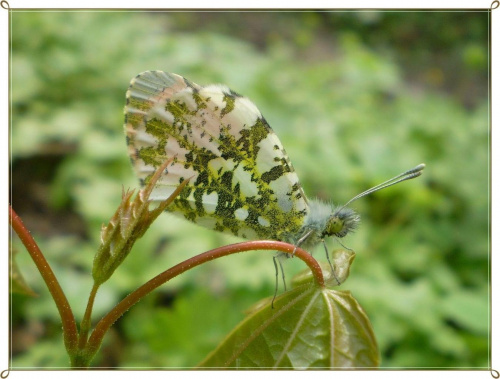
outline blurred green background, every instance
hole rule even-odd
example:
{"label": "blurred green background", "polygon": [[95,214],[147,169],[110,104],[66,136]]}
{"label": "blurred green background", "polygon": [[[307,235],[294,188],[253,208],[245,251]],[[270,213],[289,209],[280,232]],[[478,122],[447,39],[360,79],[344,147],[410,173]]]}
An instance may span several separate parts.
{"label": "blurred green background", "polygon": [[[100,225],[107,222],[120,202],[122,188],[138,188],[128,160],[122,127],[125,92],[131,78],[143,71],[156,69],[177,73],[199,84],[222,83],[253,100],[281,139],[309,197],[318,197],[342,204],[361,191],[420,163],[428,164],[423,176],[360,200],[352,206],[363,216],[359,230],[342,241],[358,253],[349,278],[340,288],[351,291],[371,318],[380,349],[382,367],[488,367],[488,324],[488,234],[489,227],[488,12],[470,12],[22,12],[12,11],[12,59],[11,202],[39,243],[66,292],[78,320],[82,317],[91,285],[90,267],[99,242]],[[93,364],[102,367],[191,367],[200,362],[243,317],[246,308],[274,292],[274,268],[270,252],[253,252],[230,257],[201,266],[171,281],[137,304],[114,325]],[[97,296],[94,317],[95,321],[137,286],[181,260],[237,239],[200,228],[166,214],[161,216]],[[16,236],[12,238],[17,260],[28,284],[39,294],[38,299],[17,294],[12,297],[12,367],[67,367],[69,362],[64,350],[57,310],[37,270]],[[306,267],[296,259],[285,262],[287,278]],[[332,239],[330,249],[339,247]]]}

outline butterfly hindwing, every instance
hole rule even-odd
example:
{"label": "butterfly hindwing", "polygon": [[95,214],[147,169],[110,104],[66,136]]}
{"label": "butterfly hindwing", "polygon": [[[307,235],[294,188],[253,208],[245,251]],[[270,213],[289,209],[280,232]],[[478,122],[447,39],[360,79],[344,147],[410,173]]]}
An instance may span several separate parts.
{"label": "butterfly hindwing", "polygon": [[307,201],[297,176],[280,141],[255,105],[249,100],[221,85],[198,86],[177,75],[158,71],[148,71],[134,78],[127,93],[125,127],[131,160],[141,181],[146,182],[156,168],[166,159],[175,157],[166,174],[162,176],[152,194],[151,199],[160,200],[167,198],[184,179],[190,178],[189,183],[170,207],[170,211],[183,215],[188,220],[212,229],[251,239],[269,239],[286,240],[287,236],[296,235],[303,223],[308,211]]}

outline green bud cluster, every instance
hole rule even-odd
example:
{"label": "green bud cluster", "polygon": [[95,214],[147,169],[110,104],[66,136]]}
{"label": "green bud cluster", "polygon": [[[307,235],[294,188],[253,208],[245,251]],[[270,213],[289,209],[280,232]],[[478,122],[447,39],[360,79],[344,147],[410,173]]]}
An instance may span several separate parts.
{"label": "green bud cluster", "polygon": [[92,272],[93,277],[95,284],[99,285],[107,281],[116,269],[124,260],[128,255],[136,240],[142,236],[152,223],[172,202],[184,187],[190,179],[187,179],[179,185],[177,189],[166,199],[159,204],[155,209],[149,210],[150,202],[149,197],[157,181],[168,165],[173,160],[171,159],[164,162],[157,170],[151,178],[145,188],[139,191],[133,200],[131,200],[135,191],[123,191],[121,204],[109,222],[107,226],[103,226],[101,230],[101,244],[94,258]]}

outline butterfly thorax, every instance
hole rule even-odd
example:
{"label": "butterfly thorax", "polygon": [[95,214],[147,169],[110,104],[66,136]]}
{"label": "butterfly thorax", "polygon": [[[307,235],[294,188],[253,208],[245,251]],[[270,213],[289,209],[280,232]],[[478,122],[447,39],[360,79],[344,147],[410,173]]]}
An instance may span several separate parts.
{"label": "butterfly thorax", "polygon": [[288,242],[298,244],[304,249],[309,250],[315,247],[319,242],[323,241],[326,237],[333,236],[341,238],[345,236],[356,228],[360,220],[359,215],[351,209],[343,207],[336,207],[331,204],[318,200],[309,200],[309,211],[304,221],[303,225],[297,234],[291,237]]}

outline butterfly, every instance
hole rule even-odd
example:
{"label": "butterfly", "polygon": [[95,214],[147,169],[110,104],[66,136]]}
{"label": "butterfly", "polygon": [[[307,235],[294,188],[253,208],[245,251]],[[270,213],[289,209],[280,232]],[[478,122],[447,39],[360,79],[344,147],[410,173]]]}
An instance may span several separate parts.
{"label": "butterfly", "polygon": [[248,239],[268,239],[282,241],[310,250],[328,237],[342,238],[355,229],[360,221],[360,216],[346,205],[365,195],[405,180],[419,176],[425,165],[420,165],[358,195],[340,207],[320,200],[307,198],[284,147],[259,110],[251,101],[223,85],[200,86],[176,74],[159,71],[147,71],[136,76],[131,82],[126,94],[125,129],[129,155],[136,174],[144,186],[150,179],[158,166],[167,159],[173,158],[166,175],[161,176],[149,199],[160,201],[166,199],[186,178],[190,180],[168,210],[204,227]]}

